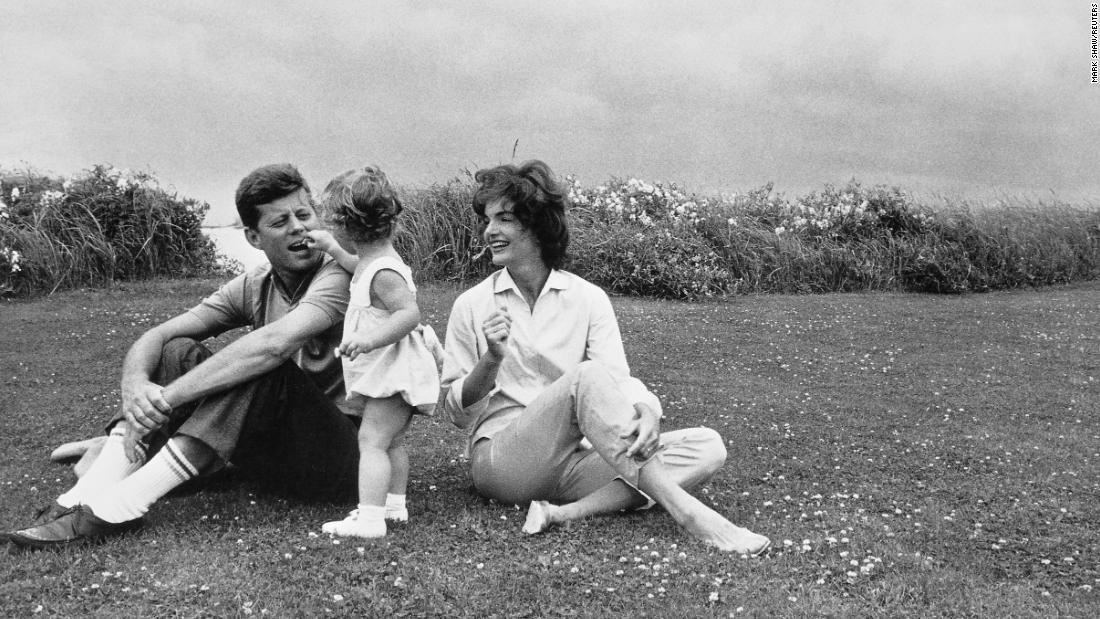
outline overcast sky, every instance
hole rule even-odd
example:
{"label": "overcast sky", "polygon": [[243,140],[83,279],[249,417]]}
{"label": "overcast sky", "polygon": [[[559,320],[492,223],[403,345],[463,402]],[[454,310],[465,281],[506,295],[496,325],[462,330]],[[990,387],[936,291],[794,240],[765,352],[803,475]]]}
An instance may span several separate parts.
{"label": "overcast sky", "polygon": [[400,184],[439,183],[470,169],[534,157],[590,186],[615,176],[678,182],[695,191],[745,191],[771,182],[790,196],[856,178],[867,184],[893,183],[918,192],[980,197],[1001,194],[1100,200],[1100,86],[1091,83],[1090,1],[1073,0],[769,2],[715,1],[301,2],[56,2],[41,0],[0,4],[0,165],[71,175],[98,163],[149,171],[182,194],[211,202],[215,222],[233,218],[232,195],[241,176],[265,162],[294,161],[318,190],[331,177],[357,164],[376,163]]}

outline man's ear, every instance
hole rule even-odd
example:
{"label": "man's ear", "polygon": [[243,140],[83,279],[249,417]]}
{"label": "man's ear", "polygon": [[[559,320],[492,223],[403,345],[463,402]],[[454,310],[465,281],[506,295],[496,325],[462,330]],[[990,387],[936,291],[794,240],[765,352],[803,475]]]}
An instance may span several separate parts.
{"label": "man's ear", "polygon": [[260,242],[259,234],[254,228],[250,227],[246,227],[243,229],[247,242],[252,246],[257,249],[261,249]]}

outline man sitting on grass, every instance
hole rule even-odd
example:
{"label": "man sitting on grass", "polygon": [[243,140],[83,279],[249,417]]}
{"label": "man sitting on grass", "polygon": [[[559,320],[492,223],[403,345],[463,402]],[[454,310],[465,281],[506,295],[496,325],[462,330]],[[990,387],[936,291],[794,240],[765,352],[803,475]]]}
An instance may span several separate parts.
{"label": "man sitting on grass", "polygon": [[[108,427],[110,433],[99,454],[72,488],[40,511],[32,526],[8,534],[12,542],[21,547],[43,548],[100,539],[136,528],[152,504],[174,488],[195,477],[218,470],[230,460],[243,471],[262,471],[261,480],[286,491],[309,496],[333,496],[356,491],[358,452],[356,423],[345,412],[345,395],[340,361],[332,352],[339,346],[348,298],[349,276],[334,260],[306,243],[306,233],[319,226],[308,185],[295,167],[285,164],[260,167],[241,180],[235,200],[249,243],[264,252],[269,262],[231,280],[195,307],[145,332],[130,348],[122,367],[120,411]],[[253,329],[215,354],[201,344],[202,340],[245,325]]]}

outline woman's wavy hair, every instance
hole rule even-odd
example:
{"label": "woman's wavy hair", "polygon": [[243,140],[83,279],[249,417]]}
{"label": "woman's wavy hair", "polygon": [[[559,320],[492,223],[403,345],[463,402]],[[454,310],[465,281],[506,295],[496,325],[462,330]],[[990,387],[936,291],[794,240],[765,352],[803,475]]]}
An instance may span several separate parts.
{"label": "woman's wavy hair", "polygon": [[385,173],[373,165],[348,171],[332,179],[325,188],[320,199],[321,214],[326,224],[342,229],[350,240],[357,242],[367,242],[387,238],[392,235],[396,228],[398,215],[403,211],[403,206]]}
{"label": "woman's wavy hair", "polygon": [[552,269],[561,268],[567,257],[569,234],[566,212],[569,205],[568,196],[547,164],[538,160],[530,160],[518,166],[510,164],[479,170],[473,178],[479,185],[473,196],[473,209],[484,223],[485,209],[489,203],[502,199],[512,204],[514,214],[524,227],[533,231],[540,248],[540,255],[544,263]]}

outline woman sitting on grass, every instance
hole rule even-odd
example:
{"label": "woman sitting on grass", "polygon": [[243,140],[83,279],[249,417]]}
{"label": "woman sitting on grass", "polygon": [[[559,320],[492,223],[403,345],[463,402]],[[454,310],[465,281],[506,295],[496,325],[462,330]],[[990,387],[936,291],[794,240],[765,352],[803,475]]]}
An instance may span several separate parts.
{"label": "woman sitting on grass", "polygon": [[470,472],[476,489],[481,495],[507,503],[530,503],[523,532],[538,534],[554,524],[659,503],[689,533],[721,550],[756,555],[770,546],[768,538],[735,525],[685,491],[709,480],[723,464],[727,453],[720,435],[708,427],[660,433],[661,405],[655,396],[630,375],[618,326],[608,297],[599,287],[560,269],[567,249],[566,197],[546,164],[535,160],[519,166],[507,165],[477,172],[473,207],[484,224],[483,238],[500,270],[455,300],[446,335],[447,358],[444,367],[445,410],[456,425],[469,430]]}

